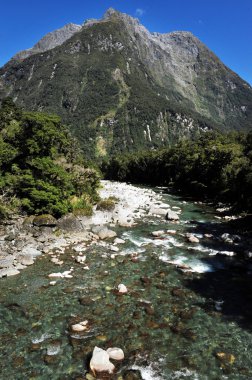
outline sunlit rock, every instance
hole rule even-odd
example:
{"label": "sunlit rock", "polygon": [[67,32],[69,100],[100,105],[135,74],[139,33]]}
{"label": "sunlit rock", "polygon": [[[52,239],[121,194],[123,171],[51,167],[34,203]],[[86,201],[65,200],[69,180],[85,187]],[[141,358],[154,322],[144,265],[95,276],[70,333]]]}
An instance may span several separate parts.
{"label": "sunlit rock", "polygon": [[107,351],[108,355],[109,353],[109,357],[110,359],[119,360],[119,361],[124,359],[124,353],[122,349],[115,347],[113,348],[108,348]]}
{"label": "sunlit rock", "polygon": [[178,215],[175,211],[169,210],[168,211],[166,215],[166,219],[172,221],[177,221],[179,220],[179,216]]}
{"label": "sunlit rock", "polygon": [[90,368],[94,375],[101,372],[106,372],[110,374],[114,373],[115,367],[110,361],[109,358],[110,358],[108,353],[104,350],[98,347],[94,347],[93,354],[90,363]]}
{"label": "sunlit rock", "polygon": [[120,294],[124,294],[128,293],[128,291],[127,287],[123,284],[119,284],[118,287],[118,291]]}

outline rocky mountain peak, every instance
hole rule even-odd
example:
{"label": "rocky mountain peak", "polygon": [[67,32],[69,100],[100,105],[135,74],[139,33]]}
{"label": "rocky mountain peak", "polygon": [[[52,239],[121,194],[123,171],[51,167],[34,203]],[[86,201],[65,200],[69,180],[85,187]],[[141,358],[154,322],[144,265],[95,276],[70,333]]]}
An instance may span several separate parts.
{"label": "rocky mountain peak", "polygon": [[107,10],[104,15],[103,18],[104,19],[110,18],[112,16],[118,14],[116,15],[120,14],[120,12],[111,7],[108,9]]}
{"label": "rocky mountain peak", "polygon": [[31,48],[22,51],[16,54],[13,58],[15,60],[22,60],[32,55],[50,50],[56,47],[57,46],[61,45],[67,40],[73,36],[73,35],[81,30],[82,26],[73,23],[69,23],[65,25],[65,26],[47,34],[41,39]]}

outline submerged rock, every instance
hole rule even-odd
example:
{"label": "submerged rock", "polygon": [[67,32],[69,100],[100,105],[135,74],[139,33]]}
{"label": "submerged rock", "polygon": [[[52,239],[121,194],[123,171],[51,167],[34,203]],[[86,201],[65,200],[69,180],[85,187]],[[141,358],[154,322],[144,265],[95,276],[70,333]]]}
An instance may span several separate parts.
{"label": "submerged rock", "polygon": [[71,326],[71,330],[74,332],[82,332],[87,330],[88,328],[88,321],[86,320],[82,322],[80,322]]}
{"label": "submerged rock", "polygon": [[122,349],[115,347],[113,348],[108,348],[107,351],[108,355],[109,353],[109,357],[110,359],[119,360],[119,361],[124,359],[124,353]]}
{"label": "submerged rock", "polygon": [[141,377],[141,372],[138,370],[134,370],[130,369],[132,370],[128,370],[124,372],[124,374],[123,379],[126,380],[143,380],[142,375]]}
{"label": "submerged rock", "polygon": [[115,370],[115,366],[111,363],[109,359],[110,359],[108,352],[96,346],[93,351],[92,357],[90,363],[90,368],[94,375],[98,374],[96,373],[106,372],[110,374],[112,374]]}
{"label": "submerged rock", "polygon": [[220,352],[216,353],[216,355],[217,359],[221,361],[222,364],[227,365],[232,365],[235,361],[235,356],[232,354],[223,352]]}
{"label": "submerged rock", "polygon": [[118,287],[118,291],[120,294],[124,294],[128,293],[128,291],[127,287],[123,284],[119,284]]}

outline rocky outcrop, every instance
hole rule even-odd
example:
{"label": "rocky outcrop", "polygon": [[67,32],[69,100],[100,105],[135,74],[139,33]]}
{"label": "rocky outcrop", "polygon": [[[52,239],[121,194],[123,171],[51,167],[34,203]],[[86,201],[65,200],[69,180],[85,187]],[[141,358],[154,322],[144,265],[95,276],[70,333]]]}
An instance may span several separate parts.
{"label": "rocky outcrop", "polygon": [[31,56],[32,55],[45,52],[54,48],[60,45],[61,45],[75,34],[81,30],[81,25],[73,24],[74,23],[69,23],[63,27],[47,34],[40,40],[31,48],[22,51],[16,54],[12,59],[15,60],[23,60]]}

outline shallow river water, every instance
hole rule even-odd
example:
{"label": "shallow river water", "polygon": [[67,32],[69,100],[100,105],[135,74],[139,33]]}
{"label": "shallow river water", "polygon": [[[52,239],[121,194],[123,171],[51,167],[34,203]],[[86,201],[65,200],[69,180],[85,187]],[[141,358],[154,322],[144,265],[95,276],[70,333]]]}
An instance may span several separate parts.
{"label": "shallow river water", "polygon": [[[116,228],[118,236],[126,241],[114,259],[107,246],[93,245],[84,250],[90,270],[84,270],[80,264],[74,262],[71,251],[63,255],[64,263],[62,268],[55,267],[47,255],[39,257],[34,265],[22,271],[20,275],[0,280],[0,379],[16,380],[31,379],[51,380],[84,379],[88,368],[88,360],[94,347],[119,347],[124,350],[125,358],[114,379],[137,379],[140,372],[143,379],[252,379],[251,275],[242,269],[237,258],[216,252],[233,252],[237,247],[203,235],[212,233],[217,237],[228,231],[214,216],[214,210],[204,205],[197,205],[173,195],[163,194],[162,201],[182,209],[180,222],[176,224],[151,216],[145,216],[134,228]],[[73,267],[73,278],[59,279],[55,286],[49,286],[48,273],[67,270]],[[75,335],[69,330],[72,324],[84,320],[89,320],[90,330],[80,335]],[[166,234],[156,239],[151,236],[151,231],[177,229],[177,234]],[[184,235],[187,231],[196,234],[201,241],[197,244],[189,243]],[[121,283],[125,284],[130,292],[119,296],[114,289]],[[186,265],[195,271],[186,273],[179,269],[179,265]],[[126,373],[132,368],[136,371]]]}

